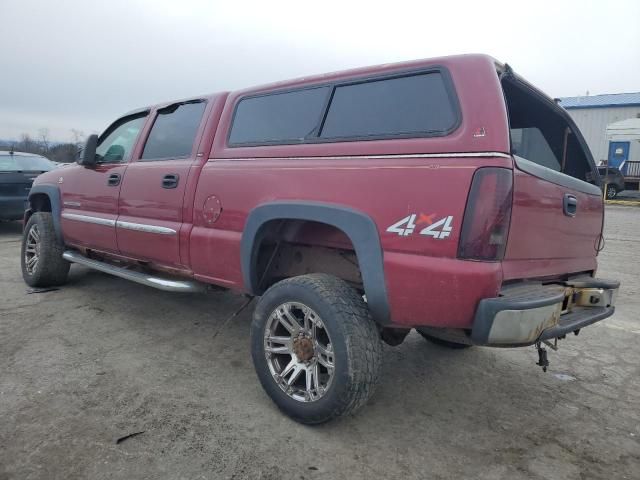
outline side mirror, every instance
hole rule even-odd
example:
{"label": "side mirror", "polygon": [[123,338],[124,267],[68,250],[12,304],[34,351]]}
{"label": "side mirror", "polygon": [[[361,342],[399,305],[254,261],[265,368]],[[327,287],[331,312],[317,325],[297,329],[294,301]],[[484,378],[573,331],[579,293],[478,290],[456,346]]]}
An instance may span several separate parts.
{"label": "side mirror", "polygon": [[83,150],[82,151],[78,163],[86,167],[93,167],[96,163],[96,151],[98,139],[97,135],[93,134],[88,137]]}

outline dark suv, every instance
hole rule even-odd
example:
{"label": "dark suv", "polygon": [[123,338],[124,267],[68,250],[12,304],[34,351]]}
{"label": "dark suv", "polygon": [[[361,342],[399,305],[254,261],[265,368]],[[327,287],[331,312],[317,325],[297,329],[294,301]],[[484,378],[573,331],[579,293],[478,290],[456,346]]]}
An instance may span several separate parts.
{"label": "dark suv", "polygon": [[606,198],[611,199],[616,198],[617,194],[625,189],[625,184],[624,177],[620,171],[620,170],[614,167],[600,166],[599,165],[598,170],[602,180],[601,186],[604,192],[606,188]]}
{"label": "dark suv", "polygon": [[40,174],[55,169],[56,164],[39,155],[27,153],[8,151],[10,152],[0,152],[0,220],[18,220],[23,218],[24,211],[28,206],[28,196],[34,179]]}

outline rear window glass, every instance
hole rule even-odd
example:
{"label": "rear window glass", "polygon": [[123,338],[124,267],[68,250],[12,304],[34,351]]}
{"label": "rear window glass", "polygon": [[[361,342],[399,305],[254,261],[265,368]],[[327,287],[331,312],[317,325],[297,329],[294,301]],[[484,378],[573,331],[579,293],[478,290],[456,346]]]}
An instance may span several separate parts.
{"label": "rear window glass", "polygon": [[0,171],[5,172],[34,171],[47,171],[52,170],[56,166],[54,163],[43,157],[37,156],[29,156],[5,154],[0,154]]}
{"label": "rear window glass", "polygon": [[181,158],[190,156],[197,131],[201,122],[206,103],[201,101],[173,105],[159,110],[143,151],[141,159],[158,159]]}
{"label": "rear window glass", "polygon": [[512,153],[546,167],[557,171],[561,171],[561,164],[559,160],[556,156],[539,128],[531,127],[526,128],[511,128]]}
{"label": "rear window glass", "polygon": [[237,107],[229,139],[230,144],[302,143],[308,136],[312,135],[319,124],[328,93],[330,87],[323,87],[247,98],[240,101]]}
{"label": "rear window glass", "polygon": [[441,73],[430,73],[418,75],[373,81],[336,87],[321,134],[322,138],[334,138],[443,133],[454,127],[456,120],[456,113],[447,93]]}
{"label": "rear window glass", "polygon": [[597,181],[597,176],[591,163],[589,154],[579,139],[578,134],[568,122],[564,115],[554,107],[552,103],[517,79],[506,76],[502,79],[502,83],[508,110],[508,115],[510,126],[512,154],[539,165],[584,181],[593,183]]}

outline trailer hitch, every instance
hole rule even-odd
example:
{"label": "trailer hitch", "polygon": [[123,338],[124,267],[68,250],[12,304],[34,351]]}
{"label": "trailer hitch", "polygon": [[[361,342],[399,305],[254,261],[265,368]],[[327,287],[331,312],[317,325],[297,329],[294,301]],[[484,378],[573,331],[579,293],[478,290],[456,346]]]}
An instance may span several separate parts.
{"label": "trailer hitch", "polygon": [[546,340],[536,342],[535,346],[537,350],[538,356],[538,362],[535,363],[542,368],[543,372],[546,372],[548,367],[550,364],[548,359],[547,350],[542,346],[542,342],[543,343],[550,348],[555,351],[559,350],[557,344],[559,339],[556,338],[553,344]]}
{"label": "trailer hitch", "polygon": [[538,362],[535,364],[541,367],[542,367],[543,372],[546,372],[549,365],[548,357],[547,354],[547,350],[541,346],[540,342],[538,342],[537,344],[536,342],[536,347],[538,355]]}

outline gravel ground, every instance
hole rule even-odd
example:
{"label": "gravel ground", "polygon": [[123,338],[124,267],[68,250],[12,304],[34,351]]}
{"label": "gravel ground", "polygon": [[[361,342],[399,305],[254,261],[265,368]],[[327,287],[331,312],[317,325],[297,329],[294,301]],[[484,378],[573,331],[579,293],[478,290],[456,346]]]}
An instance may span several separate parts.
{"label": "gravel ground", "polygon": [[[18,268],[20,225],[0,223],[0,479],[213,478],[309,479],[325,478],[482,479],[554,478],[563,479],[640,479],[640,322],[635,314],[640,308],[640,207],[607,207],[606,248],[600,258],[600,276],[617,278],[624,282],[615,316],[563,341],[559,351],[550,353],[551,368],[546,374],[537,367],[534,348],[497,350],[485,348],[451,351],[429,344],[413,332],[401,347],[387,347],[383,380],[373,400],[357,414],[319,427],[302,427],[280,414],[259,386],[250,361],[249,342],[250,307],[231,317],[247,300],[230,292],[206,295],[168,294],[76,266],[72,268],[69,284],[57,291],[29,295]],[[116,439],[135,432],[145,432],[117,444]]]}

